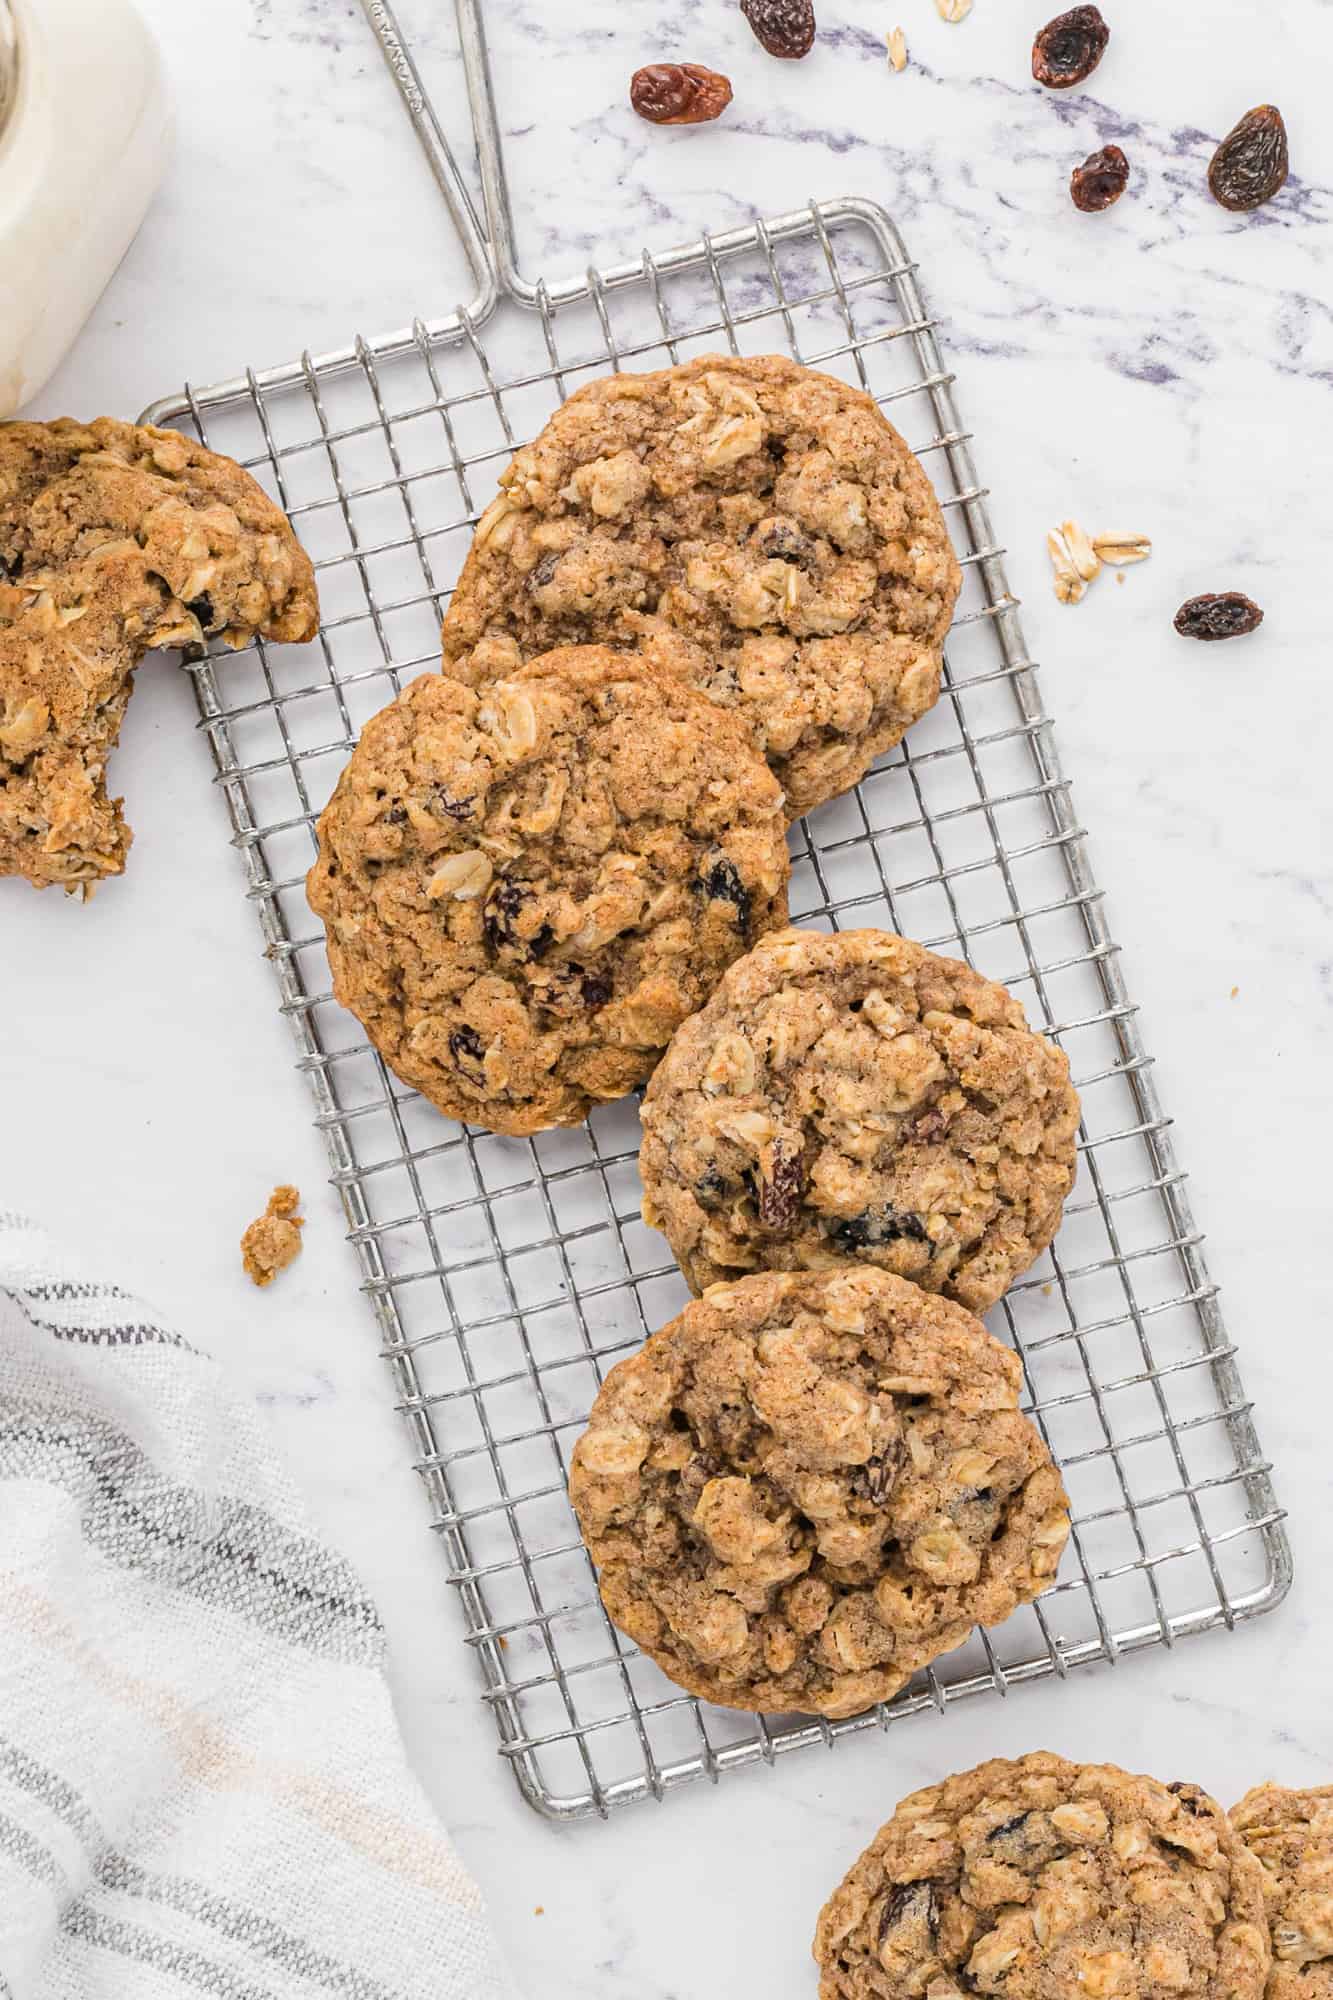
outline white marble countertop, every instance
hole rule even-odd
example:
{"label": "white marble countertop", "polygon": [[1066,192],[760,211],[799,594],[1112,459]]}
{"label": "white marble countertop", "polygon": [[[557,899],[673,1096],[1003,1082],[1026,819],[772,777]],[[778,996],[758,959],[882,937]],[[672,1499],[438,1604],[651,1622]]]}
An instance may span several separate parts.
{"label": "white marble countertop", "polygon": [[[1040,5],[979,0],[968,22],[947,27],[926,0],[821,0],[822,42],[805,65],[769,63],[732,8],[699,0],[583,0],[579,7],[496,0],[497,69],[527,261],[555,274],[823,194],[867,193],[896,212],[938,312],[1066,759],[1145,1022],[1296,1546],[1297,1586],[1271,1619],[952,1711],[573,1829],[539,1821],[502,1767],[398,1421],[233,853],[185,677],[160,659],[145,666],[113,774],[138,834],[129,872],[87,907],[4,883],[0,1060],[5,1196],[78,1238],[122,1282],[147,1292],[220,1357],[275,1428],[324,1531],[356,1560],[386,1614],[400,1711],[414,1758],[484,1887],[520,1981],[532,1996],[809,1996],[808,1938],[822,1897],[903,1791],[981,1756],[1043,1746],[1199,1780],[1228,1801],[1258,1778],[1333,1779],[1326,1657],[1333,1619],[1319,1569],[1330,1510],[1328,1152],[1333,1041],[1333,867],[1326,498],[1333,350],[1328,254],[1333,185],[1325,97],[1333,24],[1326,0],[1107,3],[1116,36],[1087,93],[1042,94],[1026,76]],[[466,283],[449,227],[355,0],[145,0],[163,41],[182,117],[172,176],[74,354],[31,414],[134,414],[165,391],[447,309]],[[1279,203],[1250,219],[1227,217],[1200,192],[1211,141],[1260,95],[1284,108],[1295,174]],[[1052,598],[1043,532],[1068,513],[1152,535],[1154,560],[1070,611]],[[631,68],[672,54],[730,71],[737,99],[718,127],[665,133],[634,121],[622,99]],[[307,1191],[307,1251],[262,1298],[241,1277],[235,1239],[280,1176]],[[1268,608],[1259,636],[1227,648],[1186,647],[1169,629],[1181,598],[1217,586],[1245,588]],[[1109,216],[1076,217],[1064,189],[1071,164],[1114,137],[1134,163],[1132,190]],[[461,118],[447,7],[405,0],[400,10],[457,133]],[[882,35],[904,25],[913,66],[888,73]]]}

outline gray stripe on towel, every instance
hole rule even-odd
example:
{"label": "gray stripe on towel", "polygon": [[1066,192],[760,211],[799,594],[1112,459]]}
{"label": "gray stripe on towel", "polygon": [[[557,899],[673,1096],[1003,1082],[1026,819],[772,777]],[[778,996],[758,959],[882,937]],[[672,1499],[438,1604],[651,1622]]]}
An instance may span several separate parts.
{"label": "gray stripe on towel", "polygon": [[165,1480],[129,1436],[84,1411],[0,1395],[0,1478],[37,1479],[58,1486],[79,1502],[84,1537],[110,1562],[253,1621],[280,1639],[331,1659],[369,1665],[381,1664],[385,1644],[377,1612],[344,1562],[310,1538],[292,1534],[259,1508],[225,1496],[209,1496]]}
{"label": "gray stripe on towel", "polygon": [[[39,1801],[81,1840],[102,1890],[119,1892],[172,1909],[263,1956],[277,1966],[348,2000],[401,2000],[397,1990],[335,1959],[257,1911],[218,1894],[188,1878],[150,1872],[107,1846],[103,1833],[79,1794],[55,1772],[0,1736],[0,1780],[9,1778],[16,1788]],[[58,1879],[58,1893],[63,1892],[64,1877],[53,1858],[38,1850]],[[6,1820],[0,1815],[0,1851],[4,1850]],[[32,1866],[30,1873],[46,1872]]]}
{"label": "gray stripe on towel", "polygon": [[37,1879],[45,1883],[59,1902],[67,1890],[66,1877],[55,1856],[30,1833],[0,1812],[0,1855],[8,1855]]}
{"label": "gray stripe on towel", "polygon": [[222,2000],[278,2000],[272,1989],[236,1975],[215,1961],[136,1926],[106,1916],[91,1908],[85,1899],[73,1904],[61,1916],[61,1929],[66,1935],[167,1973]]}

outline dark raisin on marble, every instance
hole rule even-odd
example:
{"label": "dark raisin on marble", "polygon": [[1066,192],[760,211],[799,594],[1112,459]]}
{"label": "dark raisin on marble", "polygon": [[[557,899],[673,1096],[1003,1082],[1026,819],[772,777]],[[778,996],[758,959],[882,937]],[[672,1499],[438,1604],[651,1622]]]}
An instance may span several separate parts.
{"label": "dark raisin on marble", "polygon": [[1097,67],[1109,42],[1110,30],[1097,5],[1079,5],[1052,19],[1037,34],[1032,49],[1032,74],[1036,81],[1051,88],[1064,89],[1082,83]]}
{"label": "dark raisin on marble", "polygon": [[508,950],[531,962],[540,961],[549,949],[554,935],[550,927],[543,922],[531,937],[521,935],[516,926],[525,905],[532,900],[532,892],[520,883],[501,878],[488,895],[483,914],[483,927],[489,943],[495,951]]}
{"label": "dark raisin on marble", "polygon": [[442,814],[456,821],[464,821],[473,817],[476,801],[473,797],[452,798],[442,785],[432,785],[426,801],[430,811],[438,815]]}
{"label": "dark raisin on marble", "polygon": [[1109,145],[1088,156],[1072,173],[1070,184],[1071,196],[1075,206],[1084,213],[1101,212],[1113,205],[1125,191],[1129,177],[1129,162],[1123,150],[1115,145]]}
{"label": "dark raisin on marble", "polygon": [[756,1200],[759,1222],[763,1228],[777,1234],[789,1234],[799,1213],[805,1190],[805,1176],[801,1155],[789,1152],[779,1140],[774,1142],[770,1171],[758,1175]]}
{"label": "dark raisin on marble", "polygon": [[779,559],[795,563],[804,569],[813,565],[817,553],[814,541],[790,522],[782,519],[776,519],[762,525],[756,530],[755,543],[758,550],[766,559]]}
{"label": "dark raisin on marble", "polygon": [[185,610],[197,620],[202,630],[207,632],[213,627],[215,620],[215,612],[213,603],[209,595],[205,593],[185,602]]}
{"label": "dark raisin on marble", "polygon": [[1264,619],[1264,611],[1247,596],[1238,591],[1217,593],[1205,593],[1187,600],[1174,615],[1174,628],[1181,636],[1207,642],[1223,640],[1252,633]]}
{"label": "dark raisin on marble", "polygon": [[751,897],[730,857],[722,855],[710,864],[701,878],[703,892],[710,900],[723,901],[731,904],[735,913],[735,920],[743,941],[749,943],[752,912]]}
{"label": "dark raisin on marble", "polygon": [[630,83],[630,100],[635,112],[650,122],[672,125],[708,122],[718,117],[732,99],[732,86],[725,76],[699,64],[650,64],[635,71]]}
{"label": "dark raisin on marble", "polygon": [[913,1213],[900,1211],[886,1205],[881,1208],[865,1211],[858,1215],[834,1222],[830,1234],[844,1247],[854,1250],[883,1247],[895,1241],[904,1239],[924,1243],[931,1241],[923,1220]]}
{"label": "dark raisin on marble", "polygon": [[766,52],[779,59],[796,60],[804,57],[813,45],[817,29],[812,0],[741,0],[741,11]]}
{"label": "dark raisin on marble", "polygon": [[923,1925],[929,1938],[933,1940],[938,1937],[939,1913],[936,1886],[931,1880],[894,1885],[886,1897],[878,1929],[877,1945],[882,1948],[888,1943],[892,1932],[909,1924],[918,1923]]}
{"label": "dark raisin on marble", "polygon": [[[451,1033],[449,1037],[449,1047],[455,1066],[466,1075],[469,1064],[473,1069],[480,1069],[484,1061],[485,1048],[477,1032],[468,1025]],[[475,1082],[481,1079],[471,1078]]]}
{"label": "dark raisin on marble", "polygon": [[1230,211],[1245,212],[1261,206],[1276,195],[1289,177],[1289,157],[1287,131],[1279,109],[1266,103],[1247,112],[1220,143],[1208,168],[1208,186],[1215,200]]}

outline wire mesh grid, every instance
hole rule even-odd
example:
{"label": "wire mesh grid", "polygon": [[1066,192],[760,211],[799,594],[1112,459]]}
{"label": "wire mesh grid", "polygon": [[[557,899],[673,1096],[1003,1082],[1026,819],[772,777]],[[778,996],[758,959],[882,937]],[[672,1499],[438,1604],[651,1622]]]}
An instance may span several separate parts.
{"label": "wire mesh grid", "polygon": [[[554,1817],[577,1817],[932,1708],[1221,1625],[1271,1609],[1290,1581],[1289,1549],[1072,807],[914,266],[884,211],[850,199],[718,237],[588,282],[579,296],[526,313],[502,305],[482,342],[468,314],[161,402],[147,413],[241,459],[285,507],[318,568],[324,623],[311,646],[214,653],[191,664],[201,715],[287,1015],[296,1033],[364,1279],[505,1755],[530,1802]],[[585,1126],[515,1141],[449,1123],[390,1074],[331,996],[322,936],[303,895],[316,821],[363,722],[417,673],[439,667],[438,617],[499,470],[569,391],[609,367],[649,368],[717,349],[787,353],[870,389],[930,468],[965,571],[940,704],[857,788],[792,830],[792,920],[813,926],[885,925],[1001,979],[1069,1053],[1084,1108],[1078,1179],[1057,1242],[989,1318],[1024,1359],[1029,1406],[1064,1472],[1076,1524],[1057,1580],[1041,1600],[917,1676],[895,1701],[846,1722],[751,1717],[686,1698],[605,1621],[564,1491],[569,1452],[605,1370],[675,1312],[688,1295],[663,1241],[639,1219],[637,1101],[600,1106]]]}

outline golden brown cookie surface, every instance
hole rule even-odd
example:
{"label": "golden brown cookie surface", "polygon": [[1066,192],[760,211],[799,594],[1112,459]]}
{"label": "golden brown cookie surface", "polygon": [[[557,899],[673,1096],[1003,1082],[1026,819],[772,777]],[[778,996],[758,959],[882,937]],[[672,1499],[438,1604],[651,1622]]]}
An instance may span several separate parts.
{"label": "golden brown cookie surface", "polygon": [[271,639],[308,640],[318,627],[318,607],[312,568],[282,513],[243,468],[170,431],[99,419],[87,426],[70,421],[0,424],[0,874],[21,874],[36,885],[73,888],[121,871],[132,835],[105,784],[105,764],[119,734],[136,664],[150,647],[194,644],[215,633],[240,646],[259,632]]}
{"label": "golden brown cookie surface", "polygon": [[1330,2000],[1333,1995],[1333,1786],[1297,1789],[1264,1783],[1248,1792],[1231,1813],[1231,1821],[1242,1841],[1262,1866],[1274,1959],[1268,1985],[1268,2000]]}
{"label": "golden brown cookie surface", "polygon": [[1078,1106],[1064,1054],[1029,1029],[1013,996],[968,968],[885,931],[792,931],[769,937],[731,969],[706,1007],[677,1032],[645,1095],[641,1159],[645,1221],[663,1230],[693,1290],[755,1268],[820,1268],[849,1258],[878,1265],[984,1312],[1052,1239],[1074,1176]]}
{"label": "golden brown cookie surface", "polygon": [[480,686],[553,646],[589,641],[639,647],[742,717],[784,786],[790,817],[848,789],[938,698],[942,643],[959,589],[959,572],[936,497],[918,461],[867,394],[781,357],[710,356],[653,374],[620,374],[590,383],[570,398],[504,473],[501,494],[484,515],[443,626],[445,670]]}
{"label": "golden brown cookie surface", "polygon": [[622,1096],[648,1075],[672,1032],[706,997],[727,964],[785,918],[788,864],[779,787],[737,723],[683,683],[608,648],[562,649],[479,692],[443,676],[424,676],[368,724],[320,824],[321,855],[308,880],[311,905],[324,918],[337,997],[356,1014],[394,1070],[449,1115],[515,1135],[580,1121],[597,1101]]}
{"label": "golden brown cookie surface", "polygon": [[976,1623],[996,1624],[1053,1578],[1069,1528],[1065,1491],[1037,1430],[1019,1410],[1020,1363],[964,1309],[872,1268],[813,1274],[765,1274],[713,1288],[609,1373],[572,1457],[570,1492],[609,1615],[682,1687],[715,1703],[749,1709],[851,1715],[893,1695],[916,1669],[963,1641]]}
{"label": "golden brown cookie surface", "polygon": [[1107,1765],[1077,1765],[1047,1752],[1014,1760],[994,1760],[906,1798],[846,1876],[820,1914],[814,1946],[822,2000],[951,2000],[957,1993],[1003,1996],[1003,2000],[1261,2000],[1269,1961],[1260,1871],[1214,1801],[1192,1784],[1166,1784]]}

